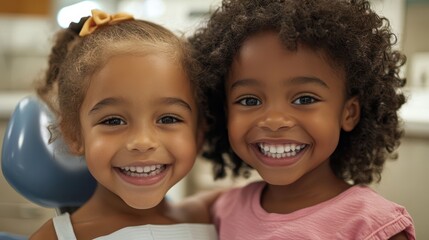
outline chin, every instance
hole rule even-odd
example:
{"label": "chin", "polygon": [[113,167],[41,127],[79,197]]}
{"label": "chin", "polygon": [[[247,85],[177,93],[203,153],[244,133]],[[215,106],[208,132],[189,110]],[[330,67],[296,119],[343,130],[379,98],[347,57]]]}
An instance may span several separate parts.
{"label": "chin", "polygon": [[264,179],[264,181],[271,185],[280,186],[286,186],[294,183],[296,181],[290,181],[280,180]]}
{"label": "chin", "polygon": [[164,198],[156,199],[143,199],[142,198],[138,199],[128,200],[124,199],[124,202],[129,206],[135,209],[143,210],[146,209],[150,209],[156,207],[163,199]]}
{"label": "chin", "polygon": [[277,177],[272,175],[272,174],[267,176],[266,174],[265,176],[261,174],[260,175],[266,183],[270,184],[271,185],[284,186],[292,184],[295,182],[296,182],[297,179],[289,178],[285,178],[284,174],[281,175],[283,176],[279,176]]}

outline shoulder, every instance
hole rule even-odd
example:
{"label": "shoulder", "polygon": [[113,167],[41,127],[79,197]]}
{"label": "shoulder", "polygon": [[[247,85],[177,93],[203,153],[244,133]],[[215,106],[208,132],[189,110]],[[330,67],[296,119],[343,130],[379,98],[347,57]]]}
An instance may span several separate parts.
{"label": "shoulder", "polygon": [[348,219],[343,226],[347,226],[346,222],[350,223],[353,230],[359,232],[368,236],[377,237],[381,239],[387,239],[401,232],[407,233],[408,236],[414,236],[414,232],[413,221],[411,217],[404,207],[389,200],[388,200],[367,186],[355,186],[348,190],[336,201],[332,203],[333,210],[341,214],[345,214],[344,219]]}
{"label": "shoulder", "polygon": [[360,212],[365,212],[370,215],[377,214],[381,214],[389,216],[397,216],[407,214],[405,208],[402,206],[385,198],[373,190],[369,187],[365,186],[354,186],[344,193],[344,197],[341,201],[337,202],[339,204],[344,203],[346,208],[347,206],[351,210],[355,209]]}
{"label": "shoulder", "polygon": [[52,219],[50,219],[40,228],[34,233],[31,235],[29,239],[32,240],[56,240],[57,238],[56,231],[55,233],[54,225]]}

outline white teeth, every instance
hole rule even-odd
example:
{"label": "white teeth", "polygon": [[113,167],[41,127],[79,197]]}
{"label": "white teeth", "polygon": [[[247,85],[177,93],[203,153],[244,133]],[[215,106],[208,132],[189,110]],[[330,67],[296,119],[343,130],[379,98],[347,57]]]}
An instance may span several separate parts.
{"label": "white teeth", "polygon": [[265,152],[268,152],[270,149],[271,148],[267,145],[266,144],[263,148]]}
{"label": "white teeth", "polygon": [[154,171],[152,171],[148,173],[142,173],[126,171],[123,171],[123,173],[129,176],[136,177],[145,177],[154,176],[161,173],[164,170],[162,169],[157,169]]}
{"label": "white teeth", "polygon": [[125,173],[130,176],[136,176],[134,177],[141,176],[150,176],[158,174],[164,170],[165,169],[165,165],[159,164],[155,164],[157,165],[139,166],[130,166],[120,167],[121,170]]}
{"label": "white teeth", "polygon": [[259,143],[258,145],[261,152],[265,155],[269,157],[276,158],[281,158],[294,156],[298,153],[303,149],[304,149],[306,145],[304,144],[299,145],[295,144],[273,144]]}

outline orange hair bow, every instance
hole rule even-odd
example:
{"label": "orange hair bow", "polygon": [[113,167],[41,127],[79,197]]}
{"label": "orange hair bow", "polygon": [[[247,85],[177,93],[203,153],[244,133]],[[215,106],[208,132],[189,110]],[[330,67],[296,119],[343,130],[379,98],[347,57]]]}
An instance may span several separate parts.
{"label": "orange hair bow", "polygon": [[124,13],[119,13],[112,15],[110,15],[102,11],[96,9],[92,9],[94,10],[91,10],[92,16],[87,19],[82,27],[81,32],[80,30],[79,36],[82,37],[90,34],[95,31],[98,27],[108,24],[108,25],[112,25],[122,21],[135,19],[132,15],[131,15]]}

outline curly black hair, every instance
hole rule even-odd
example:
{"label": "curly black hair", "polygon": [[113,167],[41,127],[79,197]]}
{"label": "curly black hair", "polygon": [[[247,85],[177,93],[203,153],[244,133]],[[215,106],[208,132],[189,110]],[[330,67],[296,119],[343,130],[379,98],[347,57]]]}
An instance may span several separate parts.
{"label": "curly black hair", "polygon": [[397,111],[406,100],[400,89],[407,81],[399,76],[400,67],[404,65],[406,59],[404,55],[391,47],[397,42],[396,36],[392,33],[387,19],[378,15],[371,9],[369,1],[357,0],[224,0],[219,8],[214,11],[206,25],[198,29],[189,39],[196,51],[196,57],[206,69],[201,81],[211,84],[206,91],[209,111],[208,122],[210,127],[206,134],[207,146],[204,155],[214,163],[215,178],[226,177],[226,169],[230,167],[235,176],[248,172],[249,167],[232,150],[229,143],[226,122],[224,85],[231,67],[233,59],[246,39],[255,34],[264,31],[276,31],[286,49],[294,51],[300,43],[317,50],[324,50],[333,63],[345,70],[346,76],[346,89],[348,96],[357,96],[360,102],[361,116],[358,125],[350,132],[341,132],[338,146],[330,158],[331,167],[336,175],[346,181],[351,181],[355,184],[367,184],[381,179],[381,173],[386,159],[398,157],[395,152],[403,132]]}

